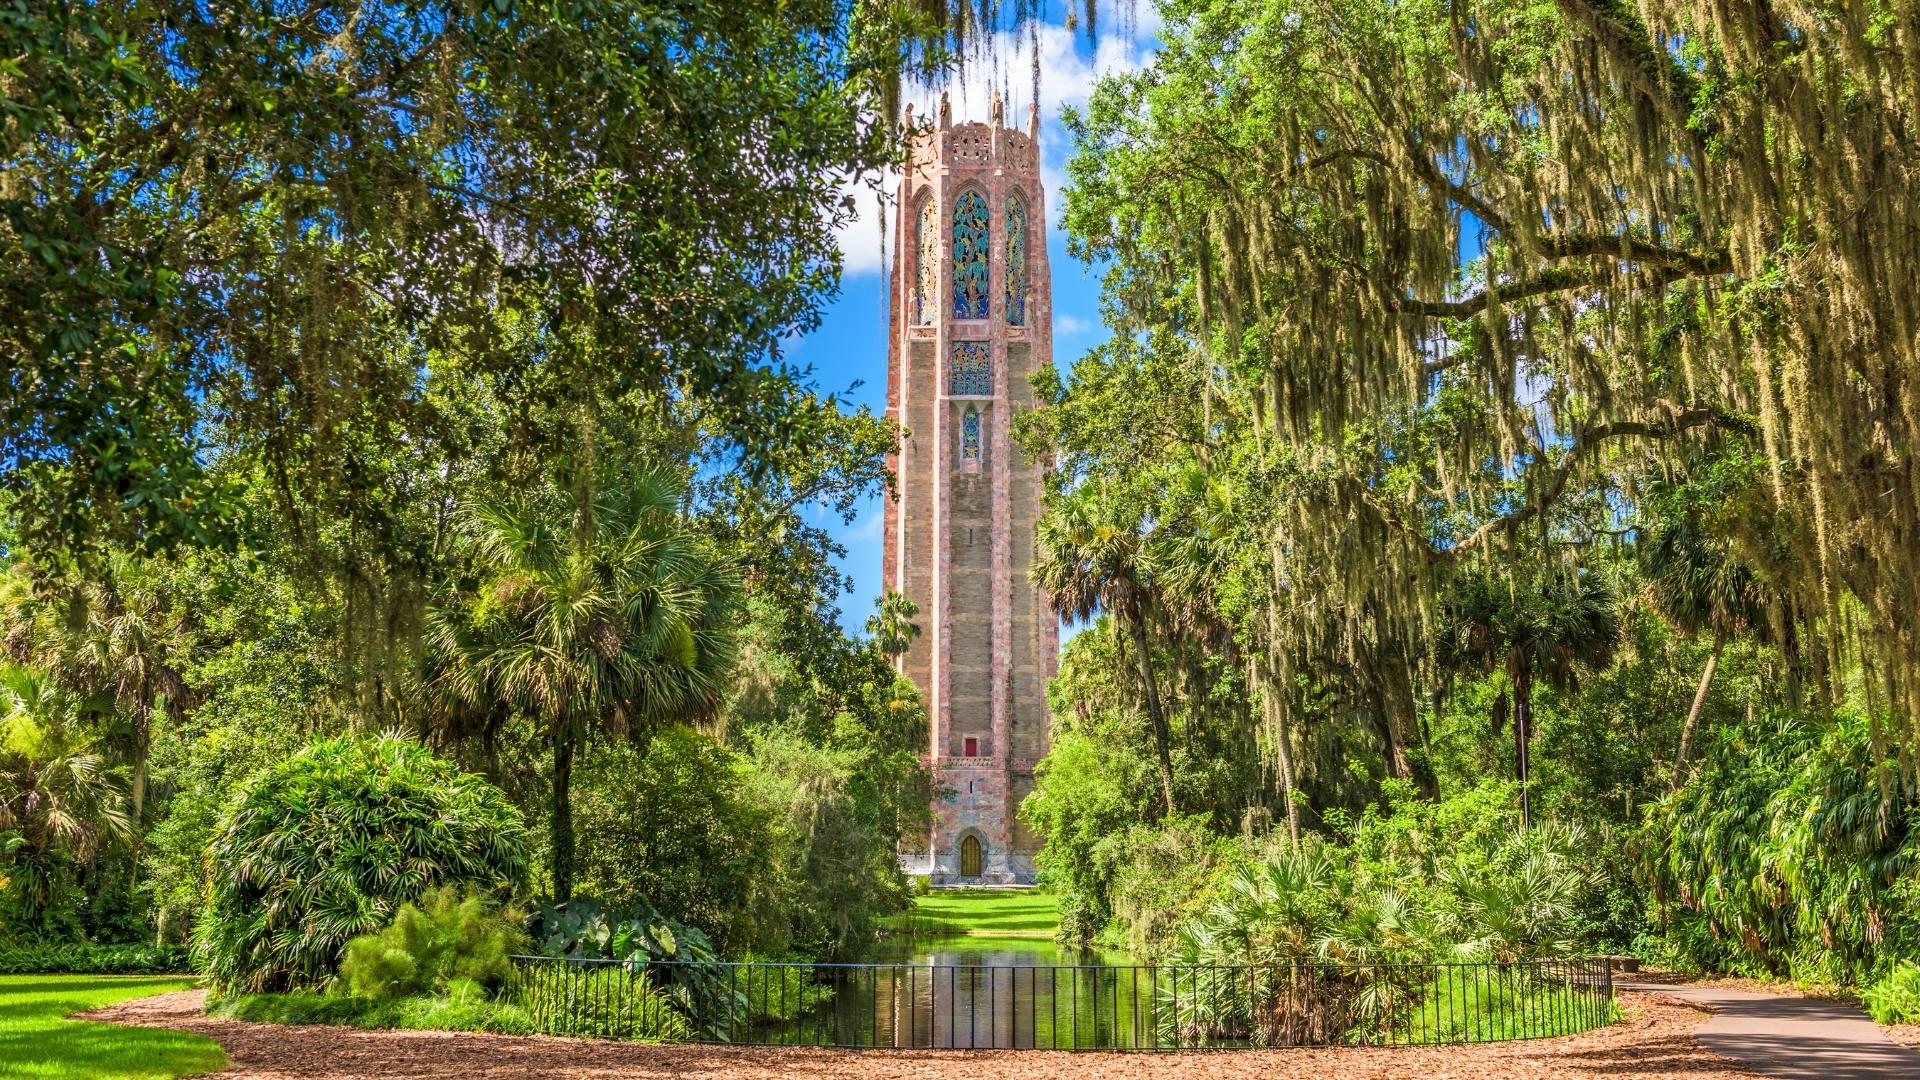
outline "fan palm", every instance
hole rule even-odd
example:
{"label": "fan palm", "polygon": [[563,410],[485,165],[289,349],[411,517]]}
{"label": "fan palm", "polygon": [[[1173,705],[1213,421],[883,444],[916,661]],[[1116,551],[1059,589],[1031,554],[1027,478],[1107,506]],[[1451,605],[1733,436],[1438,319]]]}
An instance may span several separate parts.
{"label": "fan palm", "polygon": [[642,739],[658,724],[698,720],[719,705],[736,656],[735,619],[740,588],[736,574],[678,513],[681,486],[670,476],[649,473],[593,496],[589,522],[560,494],[546,491],[515,502],[479,504],[466,514],[464,542],[473,567],[473,585],[437,604],[430,623],[430,683],[439,687],[455,728],[477,715],[494,724],[503,712],[529,716],[544,726],[552,748],[551,831],[554,899],[570,900],[575,862],[570,793],[573,759],[582,742],[597,736],[622,734]]}
{"label": "fan palm", "polygon": [[81,728],[72,702],[43,672],[17,665],[0,665],[0,829],[19,834],[13,859],[29,872],[24,890],[28,916],[36,915],[52,899],[53,861],[64,855],[89,861],[108,840],[128,838],[133,832],[121,780],[93,749],[93,741]]}
{"label": "fan palm", "polygon": [[1569,575],[1549,575],[1529,584],[1517,584],[1485,574],[1470,576],[1457,586],[1447,605],[1439,651],[1441,662],[1453,670],[1505,671],[1511,687],[1515,736],[1515,757],[1523,826],[1531,825],[1529,790],[1533,689],[1539,679],[1562,691],[1574,687],[1580,669],[1603,666],[1611,661],[1621,633],[1613,592],[1595,575],[1582,570]]}
{"label": "fan palm", "polygon": [[1644,558],[1648,597],[1653,607],[1677,630],[1691,638],[1710,632],[1712,647],[1682,729],[1676,752],[1672,788],[1677,791],[1685,777],[1689,747],[1727,639],[1740,634],[1763,635],[1769,627],[1758,574],[1731,553],[1729,544],[1722,538],[1707,535],[1689,515],[1662,522],[1646,548]]}
{"label": "fan palm", "polygon": [[1162,708],[1153,671],[1147,626],[1151,600],[1144,516],[1123,507],[1094,488],[1083,486],[1057,500],[1039,522],[1040,552],[1030,574],[1058,614],[1075,621],[1089,620],[1097,611],[1106,610],[1131,637],[1156,750],[1166,811],[1175,812],[1168,722]]}
{"label": "fan palm", "polygon": [[876,602],[876,613],[868,618],[866,628],[881,653],[890,659],[904,655],[921,632],[921,627],[912,621],[919,612],[917,605],[905,595],[888,590]]}

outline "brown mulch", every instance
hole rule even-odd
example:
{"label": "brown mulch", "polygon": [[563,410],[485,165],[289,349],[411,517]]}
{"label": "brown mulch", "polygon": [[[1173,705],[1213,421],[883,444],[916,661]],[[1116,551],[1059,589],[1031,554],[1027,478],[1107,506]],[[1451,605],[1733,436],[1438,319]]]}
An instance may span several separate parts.
{"label": "brown mulch", "polygon": [[1419,1077],[1423,1080],[1604,1076],[1715,1078],[1750,1077],[1754,1075],[1699,1046],[1691,1033],[1705,1017],[1699,1009],[1662,995],[1622,993],[1626,1020],[1596,1032],[1554,1039],[1467,1047],[1388,1049],[1366,1048],[1158,1053],[1019,1051],[855,1051],[647,1045],[572,1039],[266,1025],[203,1016],[203,991],[184,991],[122,1003],[85,1014],[87,1019],[191,1031],[211,1037],[226,1047],[233,1066],[218,1076],[256,1080],[349,1080],[355,1078],[502,1080],[509,1077],[578,1080],[715,1077],[755,1080],[800,1076],[812,1080],[999,1080],[1063,1078],[1126,1080],[1137,1077],[1206,1077],[1221,1080],[1310,1080]]}
{"label": "brown mulch", "polygon": [[1881,1031],[1893,1042],[1912,1047],[1920,1048],[1920,1024],[1883,1025],[1879,1025]]}

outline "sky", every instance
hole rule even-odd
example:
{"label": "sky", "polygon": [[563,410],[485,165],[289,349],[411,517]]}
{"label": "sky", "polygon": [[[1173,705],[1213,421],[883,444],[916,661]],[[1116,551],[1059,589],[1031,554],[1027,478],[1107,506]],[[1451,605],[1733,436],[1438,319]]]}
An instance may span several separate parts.
{"label": "sky", "polygon": [[[1099,76],[1138,69],[1150,58],[1155,38],[1143,4],[1140,23],[1127,35],[1104,26],[1097,46],[1058,24],[1040,24],[1042,176],[1048,220],[1048,249],[1053,292],[1053,358],[1063,373],[1104,335],[1099,314],[1099,269],[1069,258],[1059,227],[1060,197],[1068,146],[1060,120],[1063,107],[1083,105]],[[826,306],[820,327],[787,343],[787,360],[811,369],[818,386],[854,408],[865,404],[877,414],[884,412],[887,356],[887,278],[882,258],[880,209],[871,188],[853,184],[862,216],[840,234],[844,273],[839,296]],[[1024,125],[1032,87],[1027,35],[1021,31],[1017,49],[1010,34],[998,35],[992,51],[997,63],[979,62],[945,85],[952,96],[954,122],[986,121],[992,87],[1002,88],[1007,123]],[[882,499],[867,499],[850,525],[824,509],[813,511],[847,550],[839,565],[853,582],[853,590],[840,600],[842,626],[859,633],[881,590]],[[913,94],[916,114],[924,115],[939,98],[939,87]],[[889,176],[886,185],[890,202],[899,180]]]}

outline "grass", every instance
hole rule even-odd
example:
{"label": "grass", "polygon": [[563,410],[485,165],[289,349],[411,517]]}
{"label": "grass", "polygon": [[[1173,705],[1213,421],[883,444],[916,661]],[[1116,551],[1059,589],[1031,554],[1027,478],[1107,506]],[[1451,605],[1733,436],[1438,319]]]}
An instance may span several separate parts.
{"label": "grass", "polygon": [[44,975],[36,976],[0,976],[0,1077],[106,1080],[161,1080],[224,1069],[228,1057],[215,1041],[190,1033],[65,1020],[68,1014],[154,994],[191,988],[194,981],[182,978]]}
{"label": "grass", "polygon": [[913,910],[895,922],[896,929],[927,935],[1052,938],[1058,931],[1060,919],[1056,895],[1035,889],[941,889],[917,898]]}

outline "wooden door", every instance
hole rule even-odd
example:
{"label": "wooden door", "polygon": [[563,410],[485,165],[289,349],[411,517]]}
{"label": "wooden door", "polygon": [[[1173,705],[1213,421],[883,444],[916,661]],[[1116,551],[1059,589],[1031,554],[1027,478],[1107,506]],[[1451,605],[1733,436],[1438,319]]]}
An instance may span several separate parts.
{"label": "wooden door", "polygon": [[969,834],[962,840],[960,851],[960,877],[979,878],[982,872],[982,846],[976,836]]}

